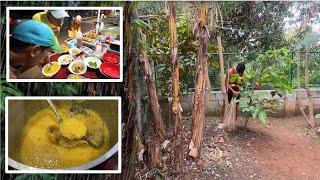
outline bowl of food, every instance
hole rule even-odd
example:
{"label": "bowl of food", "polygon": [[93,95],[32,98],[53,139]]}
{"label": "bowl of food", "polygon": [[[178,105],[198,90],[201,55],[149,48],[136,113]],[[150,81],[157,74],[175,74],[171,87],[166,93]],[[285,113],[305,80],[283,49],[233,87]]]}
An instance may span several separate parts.
{"label": "bowl of food", "polygon": [[73,61],[69,64],[68,69],[71,73],[78,75],[82,75],[83,74],[87,71],[87,67],[82,60],[76,60],[74,61]]}
{"label": "bowl of food", "polygon": [[[86,125],[87,136],[95,132],[102,132],[99,140],[103,142],[98,146],[93,146],[90,144],[79,144],[73,147],[69,147],[61,146],[60,142],[53,142],[50,131],[52,126],[58,125],[58,120],[49,106],[46,100],[9,100],[8,105],[8,129],[6,129],[8,134],[8,165],[12,168],[19,170],[41,170],[45,169],[56,170],[81,170],[90,169],[104,162],[117,153],[118,147],[118,127],[119,123],[118,110],[118,103],[114,100],[86,100],[82,101],[76,100],[53,100],[64,120],[71,122],[68,118],[72,116],[82,124],[81,128],[73,124],[64,123],[65,129],[61,125],[60,130],[67,130],[69,133],[75,130],[80,132],[83,125]],[[116,169],[117,164],[113,163],[112,169]],[[71,124],[72,128],[68,128]]]}
{"label": "bowl of food", "polygon": [[71,63],[73,59],[71,55],[67,54],[63,54],[65,55],[61,55],[58,59],[58,62],[62,65],[67,65]]}
{"label": "bowl of food", "polygon": [[69,79],[86,79],[86,78],[80,75],[71,74],[66,78]]}
{"label": "bowl of food", "polygon": [[81,53],[82,51],[78,48],[77,48],[73,47],[75,48],[70,48],[69,50],[69,54],[73,57],[75,57]]}
{"label": "bowl of food", "polygon": [[45,76],[50,78],[51,77],[55,75],[61,68],[61,64],[58,62],[50,62],[46,64],[42,69],[42,74]]}
{"label": "bowl of food", "polygon": [[94,69],[98,69],[100,66],[102,62],[100,61],[101,60],[95,57],[88,57],[86,58],[85,58],[84,62],[86,66],[88,66],[90,68]]}

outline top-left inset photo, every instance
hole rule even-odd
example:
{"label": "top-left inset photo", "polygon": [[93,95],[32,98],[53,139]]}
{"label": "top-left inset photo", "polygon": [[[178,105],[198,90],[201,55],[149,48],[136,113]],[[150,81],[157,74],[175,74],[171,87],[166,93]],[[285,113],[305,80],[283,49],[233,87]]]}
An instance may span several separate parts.
{"label": "top-left inset photo", "polygon": [[123,80],[123,23],[123,7],[7,7],[6,38],[6,76],[8,82],[122,82]]}

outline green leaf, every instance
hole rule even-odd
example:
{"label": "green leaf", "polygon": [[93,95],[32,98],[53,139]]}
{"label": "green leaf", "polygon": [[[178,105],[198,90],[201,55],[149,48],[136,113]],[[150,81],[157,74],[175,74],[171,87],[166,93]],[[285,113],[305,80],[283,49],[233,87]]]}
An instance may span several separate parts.
{"label": "green leaf", "polygon": [[318,114],[314,117],[317,119],[320,119],[320,114]]}
{"label": "green leaf", "polygon": [[267,122],[267,115],[265,110],[261,110],[260,112],[259,110],[258,119],[264,124],[268,123]]}
{"label": "green leaf", "polygon": [[54,180],[55,178],[56,177],[46,174],[39,174],[40,178],[44,180]]}
{"label": "green leaf", "polygon": [[260,109],[259,107],[255,107],[253,111],[252,116],[253,118],[257,118],[259,113]]}
{"label": "green leaf", "polygon": [[32,179],[32,174],[22,174],[17,176],[13,179],[16,180],[23,180]]}
{"label": "green leaf", "polygon": [[137,27],[139,27],[143,29],[149,29],[147,28],[151,29],[151,26],[147,23],[142,20],[137,19],[133,21],[132,26]]}

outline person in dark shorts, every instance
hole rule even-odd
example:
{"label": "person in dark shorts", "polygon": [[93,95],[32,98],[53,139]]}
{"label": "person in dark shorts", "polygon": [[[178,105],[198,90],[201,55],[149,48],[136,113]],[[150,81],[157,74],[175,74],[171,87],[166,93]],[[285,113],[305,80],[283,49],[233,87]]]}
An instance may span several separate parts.
{"label": "person in dark shorts", "polygon": [[245,87],[246,85],[246,75],[245,70],[246,68],[244,63],[242,62],[235,67],[230,68],[228,71],[228,72],[225,82],[226,80],[226,86],[228,97],[228,98],[229,105],[233,97],[237,97],[237,100],[240,96],[239,91],[240,91],[239,87]]}

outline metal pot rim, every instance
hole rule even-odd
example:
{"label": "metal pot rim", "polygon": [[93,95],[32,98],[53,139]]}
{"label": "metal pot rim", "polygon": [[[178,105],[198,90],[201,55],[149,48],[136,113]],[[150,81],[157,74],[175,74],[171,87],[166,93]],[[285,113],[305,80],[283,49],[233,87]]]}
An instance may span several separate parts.
{"label": "metal pot rim", "polygon": [[25,165],[12,159],[9,157],[8,162],[9,166],[19,170],[87,170],[96,166],[100,164],[108,159],[118,151],[118,143],[116,143],[111,149],[104,154],[98,158],[94,160],[82,165],[64,169],[45,169],[37,168]]}

